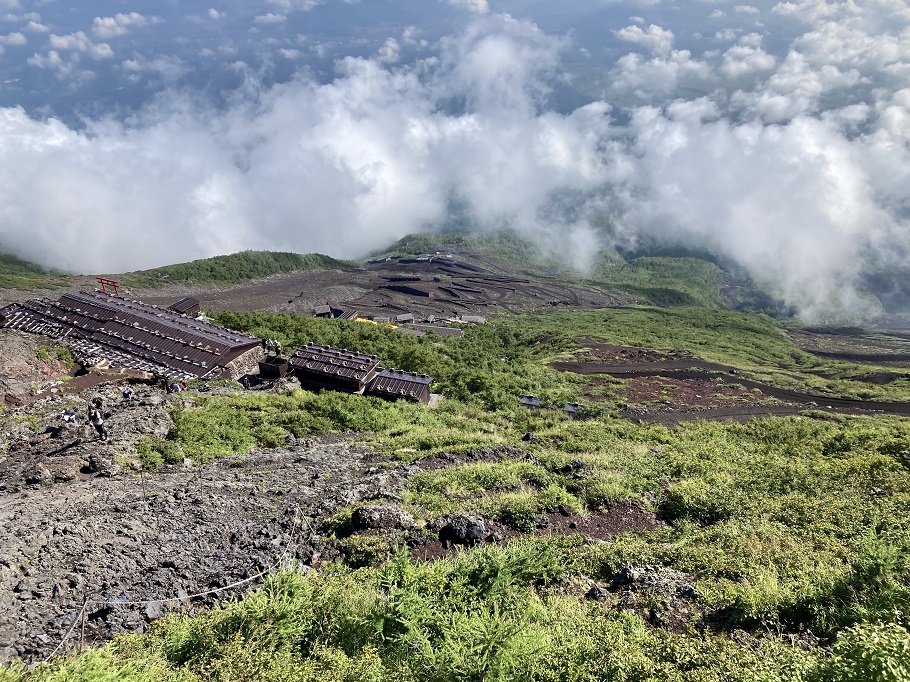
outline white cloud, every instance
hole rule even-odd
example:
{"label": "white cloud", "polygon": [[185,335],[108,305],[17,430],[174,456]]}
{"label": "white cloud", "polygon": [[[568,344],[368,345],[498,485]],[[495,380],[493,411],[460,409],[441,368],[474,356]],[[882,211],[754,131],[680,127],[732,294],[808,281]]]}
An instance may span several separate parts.
{"label": "white cloud", "polygon": [[141,75],[146,78],[152,77],[160,80],[167,84],[175,83],[190,71],[187,66],[178,56],[159,55],[149,59],[137,54],[134,58],[123,60],[120,67],[131,76],[131,80],[138,80]]}
{"label": "white cloud", "polygon": [[293,11],[310,11],[316,7],[327,1],[325,0],[268,0],[269,4],[273,5],[286,14]]}
{"label": "white cloud", "polygon": [[400,51],[401,47],[397,40],[389,37],[377,52],[377,57],[381,63],[392,64],[399,62],[400,57]]}
{"label": "white cloud", "polygon": [[757,72],[771,71],[776,66],[776,59],[771,55],[765,52],[759,47],[753,47],[741,44],[732,47],[724,53],[721,71],[727,78],[734,79]]}
{"label": "white cloud", "polygon": [[673,32],[656,25],[652,24],[643,30],[640,26],[635,25],[631,25],[614,32],[615,34],[621,40],[641,45],[649,49],[656,54],[660,56],[667,56],[672,48],[674,37]]}
{"label": "white cloud", "polygon": [[287,18],[286,15],[274,13],[269,13],[262,15],[257,15],[254,19],[255,24],[272,24],[284,22]]}
{"label": "white cloud", "polygon": [[471,12],[482,14],[489,13],[489,8],[487,0],[445,0],[448,4],[466,9]]}
{"label": "white cloud", "polygon": [[59,52],[55,50],[51,50],[44,55],[36,53],[27,59],[27,63],[38,68],[55,70],[60,72],[60,76],[67,75],[72,69],[72,62],[63,59]]}
{"label": "white cloud", "polygon": [[80,31],[66,35],[61,35],[51,34],[49,37],[49,45],[54,50],[73,51],[86,53],[96,59],[105,59],[113,57],[113,52],[110,46],[106,43],[93,43],[84,32]]}
{"label": "white cloud", "polygon": [[101,38],[109,38],[121,36],[127,34],[131,28],[137,28],[146,26],[151,23],[149,19],[136,12],[131,12],[127,14],[119,13],[111,17],[95,17],[93,20],[93,26],[92,30],[95,35]]}
{"label": "white cloud", "polygon": [[734,7],[735,13],[748,14],[758,14],[759,12],[758,8],[750,5],[738,5]]}
{"label": "white cloud", "polygon": [[303,54],[300,50],[294,49],[283,48],[278,50],[279,55],[286,59],[291,60],[296,60],[301,58]]}
{"label": "white cloud", "polygon": [[[583,244],[590,229],[581,214],[569,222],[549,214],[554,193],[593,191],[616,172],[603,162],[600,140],[609,129],[605,105],[592,105],[567,115],[538,113],[564,43],[523,22],[491,17],[444,41],[439,60],[429,73],[408,68],[385,70],[378,61],[348,58],[339,63],[339,77],[328,85],[302,79],[254,93],[250,101],[226,110],[211,109],[177,94],[162,98],[128,122],[90,121],[85,132],[71,130],[58,121],[35,122],[18,109],[0,109],[0,138],[14,141],[0,148],[0,185],[17,197],[15,205],[5,204],[0,219],[3,240],[30,257],[86,271],[121,270],[248,248],[274,248],[353,255],[383,244],[403,233],[443,221],[452,203],[460,205],[473,224],[506,225],[549,239],[554,221],[566,225],[560,240]],[[460,95],[466,110],[447,113],[438,105]],[[24,182],[43,201],[19,195]],[[18,237],[14,224],[29,224],[29,237]],[[93,234],[93,248],[84,248],[85,232]]]}
{"label": "white cloud", "polygon": [[37,22],[31,19],[23,29],[30,32],[41,33],[45,33],[50,31],[49,27],[41,23]]}
{"label": "white cloud", "polygon": [[22,14],[8,13],[2,16],[3,21],[11,22],[32,21],[40,21],[41,15],[35,12],[28,12]]}
{"label": "white cloud", "polygon": [[407,26],[402,32],[400,43],[409,46],[427,47],[429,43],[426,39],[420,38],[421,30],[415,26]]}
{"label": "white cloud", "polygon": [[694,59],[688,50],[673,50],[666,59],[657,57],[648,60],[635,53],[629,54],[620,58],[610,73],[610,91],[619,97],[632,96],[645,102],[659,102],[672,95],[680,88],[686,88],[693,91],[706,92],[714,88],[717,79],[710,64],[701,60]]}
{"label": "white cloud", "polygon": [[210,8],[207,13],[208,17],[215,20],[219,20],[225,18],[226,14],[214,8]]}
{"label": "white cloud", "polygon": [[18,32],[14,32],[6,35],[0,35],[0,45],[11,46],[18,46],[25,45],[27,42],[26,36],[22,33]]}

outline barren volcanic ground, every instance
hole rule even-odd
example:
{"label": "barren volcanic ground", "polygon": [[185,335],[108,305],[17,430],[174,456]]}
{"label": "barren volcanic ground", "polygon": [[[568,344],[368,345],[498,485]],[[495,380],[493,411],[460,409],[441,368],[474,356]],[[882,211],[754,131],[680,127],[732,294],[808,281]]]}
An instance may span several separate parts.
{"label": "barren volcanic ground", "polygon": [[315,306],[330,304],[368,316],[414,313],[421,316],[463,314],[481,315],[566,309],[590,309],[627,305],[635,302],[634,297],[621,292],[564,283],[559,273],[540,267],[518,268],[513,264],[474,255],[470,257],[435,258],[432,262],[394,259],[367,264],[355,270],[306,272],[274,276],[260,282],[228,288],[166,286],[162,288],[134,291],[135,296],[149,303],[168,305],[181,296],[190,294],[198,298],[207,309],[246,312],[258,310],[293,312],[311,316]]}

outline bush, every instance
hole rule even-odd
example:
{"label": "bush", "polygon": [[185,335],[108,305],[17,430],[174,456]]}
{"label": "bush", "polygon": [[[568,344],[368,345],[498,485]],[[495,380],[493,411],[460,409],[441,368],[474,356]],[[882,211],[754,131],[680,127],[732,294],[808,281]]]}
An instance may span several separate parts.
{"label": "bush", "polygon": [[144,438],[136,445],[136,450],[139,455],[142,468],[146,470],[154,470],[163,463],[174,464],[182,463],[184,457],[183,452],[179,444],[171,440],[153,439]]}
{"label": "bush", "polygon": [[889,624],[863,625],[852,627],[841,633],[833,651],[834,655],[827,664],[823,666],[812,679],[817,681],[860,682],[907,682],[910,678],[910,633],[903,625]]}

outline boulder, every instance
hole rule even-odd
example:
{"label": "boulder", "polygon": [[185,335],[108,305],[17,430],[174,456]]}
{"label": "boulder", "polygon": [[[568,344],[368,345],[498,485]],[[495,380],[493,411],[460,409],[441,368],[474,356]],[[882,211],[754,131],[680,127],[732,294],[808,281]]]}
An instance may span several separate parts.
{"label": "boulder", "polygon": [[439,538],[444,546],[454,545],[473,546],[480,542],[486,534],[486,527],[484,519],[477,515],[457,514],[447,518],[439,531]]}
{"label": "boulder", "polygon": [[368,505],[357,508],[352,514],[352,528],[353,532],[375,529],[385,530],[390,529],[400,529],[407,530],[415,527],[415,520],[411,514],[393,505],[383,504]]}
{"label": "boulder", "polygon": [[31,485],[49,484],[53,482],[53,474],[47,467],[39,464],[32,467],[24,472],[23,477],[26,484]]}

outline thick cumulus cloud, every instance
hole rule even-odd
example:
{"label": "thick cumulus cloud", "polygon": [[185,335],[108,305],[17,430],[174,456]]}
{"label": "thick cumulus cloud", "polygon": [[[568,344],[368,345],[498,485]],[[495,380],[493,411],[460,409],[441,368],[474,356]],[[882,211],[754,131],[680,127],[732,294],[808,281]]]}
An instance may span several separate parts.
{"label": "thick cumulus cloud", "polygon": [[[633,244],[643,233],[684,242],[736,261],[809,317],[860,316],[874,312],[856,290],[857,275],[868,262],[905,266],[910,251],[910,20],[905,4],[886,0],[805,0],[766,6],[724,4],[726,12],[705,6],[705,15],[748,22],[728,35],[742,37],[720,49],[678,48],[676,31],[644,21],[614,31],[630,52],[613,63],[603,98],[564,114],[547,106],[552,86],[568,78],[560,63],[569,42],[507,15],[478,12],[463,30],[432,45],[431,56],[405,63],[401,52],[415,42],[406,35],[391,36],[372,57],[339,60],[335,80],[322,84],[302,75],[285,85],[262,87],[252,80],[234,94],[231,106],[217,108],[178,91],[167,91],[129,120],[89,120],[78,132],[53,119],[39,122],[17,108],[0,109],[0,240],[28,259],[85,272],[120,271],[253,248],[320,252],[355,257],[405,234],[455,223],[477,229],[514,228],[584,264],[599,244]],[[772,51],[760,21],[772,16],[798,27],[790,44]],[[79,36],[54,37],[58,51],[79,49]],[[138,72],[146,62],[137,57],[121,65]]]}
{"label": "thick cumulus cloud", "polygon": [[611,168],[598,149],[608,130],[605,104],[592,104],[567,116],[540,112],[548,78],[555,74],[563,41],[545,35],[531,24],[498,16],[481,18],[465,32],[444,42],[438,56],[407,69],[386,69],[379,60],[345,58],[333,83],[321,85],[304,78],[263,91],[252,85],[233,107],[219,111],[179,94],[164,95],[130,121],[89,121],[80,133],[55,120],[36,122],[19,109],[0,110],[0,222],[3,242],[30,259],[82,271],[123,270],[252,248],[318,251],[343,256],[359,255],[405,234],[445,223],[454,204],[471,224],[515,228],[547,238],[563,230],[585,245],[586,220],[577,217],[556,229],[553,218],[540,217],[554,194],[593,191],[610,181]]}

